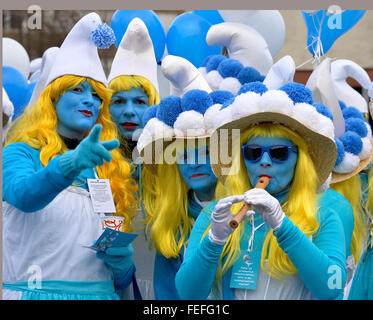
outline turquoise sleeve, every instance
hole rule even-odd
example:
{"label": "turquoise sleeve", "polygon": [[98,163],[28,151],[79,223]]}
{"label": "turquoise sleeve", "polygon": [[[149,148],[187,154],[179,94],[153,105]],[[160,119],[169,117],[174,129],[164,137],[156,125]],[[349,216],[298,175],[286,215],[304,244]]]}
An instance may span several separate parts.
{"label": "turquoise sleeve", "polygon": [[74,179],[69,179],[65,177],[59,167],[58,161],[59,156],[52,159],[46,167],[42,166],[39,159],[39,152],[26,144],[22,143],[15,143],[7,146],[3,149],[3,200],[20,210],[26,212],[32,212],[40,210],[49,204],[58,194],[72,183]]}
{"label": "turquoise sleeve", "polygon": [[294,265],[300,277],[305,285],[317,299],[337,299],[343,294],[343,290],[346,277],[346,269],[345,265],[346,259],[345,242],[343,226],[337,214],[330,209],[320,210],[319,211],[320,222],[318,231],[313,235],[312,242],[296,225],[286,216],[280,228],[274,233],[277,238],[279,245],[289,258]]}
{"label": "turquoise sleeve", "polygon": [[179,270],[176,275],[175,282],[180,299],[192,299],[203,300],[207,298],[210,293],[223,249],[225,245],[218,245],[211,242],[207,235],[202,239],[203,235],[210,224],[211,220],[211,214],[203,210],[202,210],[194,224],[189,240],[188,246],[186,252],[185,258]]}

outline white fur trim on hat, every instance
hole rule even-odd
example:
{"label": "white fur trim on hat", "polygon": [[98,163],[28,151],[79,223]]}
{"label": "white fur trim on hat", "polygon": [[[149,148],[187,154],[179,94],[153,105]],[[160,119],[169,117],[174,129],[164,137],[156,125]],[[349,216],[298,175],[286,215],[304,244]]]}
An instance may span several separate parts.
{"label": "white fur trim on hat", "polygon": [[217,70],[212,70],[206,74],[205,78],[212,90],[218,90],[220,84],[223,79],[223,78]]}
{"label": "white fur trim on hat", "polygon": [[232,108],[232,119],[238,119],[253,113],[260,112],[260,101],[261,97],[258,93],[252,92],[246,92],[236,97],[236,98],[232,105],[227,108]]}
{"label": "white fur trim on hat", "polygon": [[363,146],[362,150],[358,155],[361,160],[363,160],[369,157],[371,153],[372,149],[371,138],[371,136],[368,136],[361,139],[362,141]]}
{"label": "white fur trim on hat", "polygon": [[149,80],[158,92],[159,92],[157,73],[157,63],[154,51],[154,47],[147,28],[144,22],[138,18],[134,18],[129,24],[118,48],[112,64],[111,70],[108,78],[108,82],[119,76],[126,75],[136,75],[141,76]]}
{"label": "white fur trim on hat", "polygon": [[334,172],[339,173],[348,173],[352,171],[358,166],[360,162],[360,158],[357,156],[351,153],[346,151],[344,154],[344,157],[341,163],[333,169]]}
{"label": "white fur trim on hat", "polygon": [[160,138],[171,138],[174,136],[174,132],[173,128],[172,128],[163,122],[158,119],[154,117],[149,120],[144,129],[150,133],[153,139],[154,140]]}
{"label": "white fur trim on hat", "polygon": [[180,114],[176,120],[174,124],[174,129],[176,137],[194,137],[206,135],[204,124],[204,118],[202,114],[193,110],[185,111]]}
{"label": "white fur trim on hat", "polygon": [[220,90],[225,90],[230,92],[234,94],[238,94],[237,93],[241,87],[242,86],[238,79],[232,77],[229,77],[225,78],[220,82],[219,87]]}
{"label": "white fur trim on hat", "polygon": [[211,134],[213,132],[214,128],[214,120],[218,113],[222,105],[220,104],[215,104],[213,105],[207,109],[204,115],[204,126],[207,133],[207,134]]}
{"label": "white fur trim on hat", "polygon": [[227,107],[222,109],[217,113],[215,118],[214,121],[214,129],[215,129],[225,124],[226,123],[231,122],[233,119],[234,121],[232,111],[233,110],[232,105],[231,105]]}
{"label": "white fur trim on hat", "polygon": [[98,54],[97,47],[91,39],[91,32],[97,29],[102,22],[98,14],[94,13],[91,13],[86,15],[77,22],[66,37],[60,48],[60,49],[56,56],[55,61],[46,82],[46,86],[58,77],[65,75],[71,75],[87,77],[102,83],[106,85],[106,76],[104,71]]}
{"label": "white fur trim on hat", "polygon": [[294,109],[294,104],[293,102],[284,91],[278,90],[270,90],[263,93],[263,94],[260,100],[260,108],[261,112],[271,111],[272,112],[279,112],[287,115],[292,116]]}

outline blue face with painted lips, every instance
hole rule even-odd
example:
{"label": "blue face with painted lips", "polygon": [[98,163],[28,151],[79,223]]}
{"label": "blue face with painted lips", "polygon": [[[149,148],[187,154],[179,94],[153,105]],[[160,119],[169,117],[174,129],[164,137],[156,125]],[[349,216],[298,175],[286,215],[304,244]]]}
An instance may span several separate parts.
{"label": "blue face with painted lips", "polygon": [[58,119],[58,133],[63,136],[70,138],[82,139],[85,133],[89,132],[96,122],[100,112],[100,108],[102,101],[90,84],[86,80],[72,90],[66,90],[64,94],[59,97],[59,99],[55,105]]}
{"label": "blue face with painted lips", "polygon": [[143,116],[145,112],[149,105],[149,98],[145,92],[140,88],[133,88],[127,91],[126,90],[118,92],[114,94],[111,100],[110,108],[110,112],[113,120],[116,124],[121,135],[123,137],[127,139],[132,139],[133,134],[135,130],[140,129],[144,127],[143,122]]}
{"label": "blue face with painted lips", "polygon": [[213,199],[217,182],[217,178],[214,174],[211,167],[209,154],[208,147],[204,146],[205,147],[190,149],[186,149],[184,153],[177,153],[178,163],[178,167],[181,175],[184,180],[189,187],[196,192],[197,197],[202,201],[209,201]]}
{"label": "blue face with painted lips", "polygon": [[285,138],[269,137],[262,137],[258,136],[249,139],[246,144],[252,146],[263,147],[281,146],[285,148],[278,149],[278,147],[272,149],[273,151],[268,150],[261,152],[261,150],[257,149],[253,152],[247,153],[244,157],[245,164],[250,182],[252,186],[255,186],[260,177],[264,175],[271,177],[268,187],[265,189],[271,194],[280,192],[289,186],[294,176],[297,161],[298,157],[297,150],[291,140]]}

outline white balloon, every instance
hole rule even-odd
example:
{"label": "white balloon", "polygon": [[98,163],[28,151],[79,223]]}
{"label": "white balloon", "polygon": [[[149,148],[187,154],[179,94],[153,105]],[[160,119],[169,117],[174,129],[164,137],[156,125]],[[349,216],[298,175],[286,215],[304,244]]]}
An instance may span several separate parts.
{"label": "white balloon", "polygon": [[281,14],[278,10],[217,10],[225,22],[236,22],[245,24],[253,28],[261,34],[267,43],[273,59],[279,54],[284,43],[285,39],[286,29],[285,24],[283,18]]}
{"label": "white balloon", "polygon": [[28,79],[30,71],[30,61],[28,53],[25,49],[20,43],[13,39],[9,38],[3,38],[2,44],[3,48],[3,66],[7,66],[12,67],[16,69],[24,75],[25,79]]}
{"label": "white balloon", "polygon": [[350,60],[344,59],[339,59],[331,63],[331,74],[334,84],[334,88],[337,96],[339,100],[343,101],[347,106],[353,106],[360,110],[363,113],[368,113],[368,104],[361,94],[351,87],[346,81],[347,78],[350,77],[354,79],[365,89],[370,89],[371,85],[371,81],[367,72],[360,66],[356,63]]}

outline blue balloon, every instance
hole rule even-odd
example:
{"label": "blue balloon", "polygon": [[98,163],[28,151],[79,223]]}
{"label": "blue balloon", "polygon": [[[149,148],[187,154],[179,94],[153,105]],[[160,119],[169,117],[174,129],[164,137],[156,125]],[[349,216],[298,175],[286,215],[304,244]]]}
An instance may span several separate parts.
{"label": "blue balloon", "polygon": [[[301,11],[308,31],[307,38],[307,45],[308,49],[313,56],[321,56],[327,53],[337,38],[338,38],[352,28],[362,17],[365,14],[366,10],[346,10],[341,13],[336,13],[332,15],[328,15],[328,10],[320,10],[316,12],[309,12]],[[323,50],[319,50],[321,46]]]}
{"label": "blue balloon", "polygon": [[221,53],[222,49],[221,47],[213,46],[209,46],[206,42],[206,36],[211,24],[203,18],[191,12],[187,12],[176,17],[170,26],[167,35],[166,44],[167,42],[167,50],[170,55],[180,56],[188,60],[197,68],[198,68],[202,65],[203,61],[207,56]]}
{"label": "blue balloon", "polygon": [[16,69],[8,66],[3,66],[3,86],[6,91],[8,96],[14,107],[14,111],[13,120],[17,118],[21,114],[22,114],[29,101],[31,97],[28,92],[29,85],[28,85],[26,80],[22,73]]}
{"label": "blue balloon", "polygon": [[149,32],[150,37],[153,43],[154,50],[157,62],[160,62],[163,56],[166,42],[166,37],[164,29],[158,17],[153,10],[117,10],[112,17],[111,22],[111,27],[115,34],[116,39],[115,44],[118,48],[130,22],[136,17],[141,19],[145,24]]}
{"label": "blue balloon", "polygon": [[218,11],[219,10],[194,10],[193,13],[197,15],[198,15],[206,20],[212,25],[222,23],[225,21],[223,19]]}

